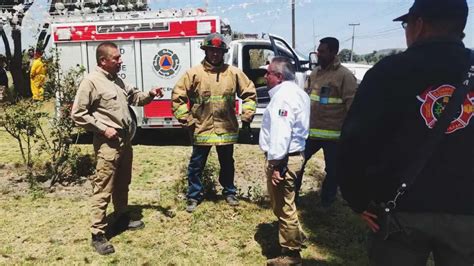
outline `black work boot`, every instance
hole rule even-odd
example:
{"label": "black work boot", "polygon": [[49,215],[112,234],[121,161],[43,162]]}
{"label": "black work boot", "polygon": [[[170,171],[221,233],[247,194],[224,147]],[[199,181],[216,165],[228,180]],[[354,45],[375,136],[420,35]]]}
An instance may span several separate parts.
{"label": "black work boot", "polygon": [[286,250],[281,252],[283,253],[278,257],[271,259],[267,260],[267,265],[270,266],[280,266],[295,265],[299,266],[302,265],[302,259],[299,250]]}
{"label": "black work boot", "polygon": [[236,196],[234,195],[227,195],[225,198],[226,202],[231,206],[238,206],[239,204],[239,202]]}
{"label": "black work boot", "polygon": [[122,232],[127,230],[131,230],[132,231],[141,229],[145,227],[145,223],[140,220],[132,220],[128,215],[124,214],[121,214],[117,219],[113,226],[115,232]]}
{"label": "black work boot", "polygon": [[187,202],[186,210],[189,214],[190,213],[194,212],[197,207],[198,203],[198,201],[194,199],[188,199]]}
{"label": "black work boot", "polygon": [[115,252],[113,245],[109,242],[108,241],[104,234],[95,234],[97,235],[92,234],[92,239],[91,244],[100,255],[105,255],[110,254]]}

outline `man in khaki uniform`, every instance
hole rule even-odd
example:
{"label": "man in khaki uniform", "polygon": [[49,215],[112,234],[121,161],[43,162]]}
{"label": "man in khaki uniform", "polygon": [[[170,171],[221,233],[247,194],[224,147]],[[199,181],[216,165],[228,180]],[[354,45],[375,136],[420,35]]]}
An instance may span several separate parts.
{"label": "man in khaki uniform", "polygon": [[336,154],[337,146],[343,122],[349,109],[355,94],[357,87],[356,78],[346,67],[342,66],[337,56],[339,48],[339,43],[337,39],[332,37],[327,37],[320,40],[320,44],[318,48],[318,60],[320,65],[312,71],[306,88],[310,91],[311,104],[310,131],[305,150],[305,162],[300,172],[296,181],[296,191],[298,196],[306,163],[312,156],[322,148],[324,153],[326,177],[322,185],[321,194],[321,203],[323,207],[328,207],[335,201],[338,187],[335,175]]}
{"label": "man in khaki uniform", "polygon": [[223,62],[223,58],[228,48],[221,35],[216,32],[207,36],[201,45],[201,49],[205,51],[205,59],[198,65],[188,70],[181,78],[175,86],[172,93],[173,109],[174,116],[180,121],[183,126],[189,128],[193,136],[193,150],[188,169],[187,212],[193,212],[202,198],[202,189],[201,177],[211,147],[216,145],[220,166],[219,181],[223,188],[223,194],[227,202],[232,206],[238,205],[234,183],[234,170],[233,145],[238,139],[238,123],[235,112],[236,95],[242,99],[242,113],[241,117],[242,123],[251,123],[256,107],[256,91],[254,85],[242,71]]}
{"label": "man in khaki uniform", "polygon": [[133,156],[130,135],[130,127],[132,120],[129,108],[129,104],[142,106],[152,101],[155,96],[162,97],[162,92],[160,88],[155,88],[146,93],[140,91],[123,81],[117,75],[121,68],[122,60],[117,45],[111,42],[104,42],[99,45],[96,52],[97,68],[85,77],[81,83],[76,95],[72,111],[72,119],[80,126],[94,133],[93,144],[97,158],[96,175],[91,181],[93,187],[92,204],[92,244],[98,253],[104,255],[114,252],[114,247],[106,240],[105,233],[107,225],[105,218],[108,203],[112,200],[117,219],[113,229],[117,231],[139,229],[144,228],[144,223],[140,221],[131,221],[126,212],[128,204],[128,191],[132,173],[132,160]]}

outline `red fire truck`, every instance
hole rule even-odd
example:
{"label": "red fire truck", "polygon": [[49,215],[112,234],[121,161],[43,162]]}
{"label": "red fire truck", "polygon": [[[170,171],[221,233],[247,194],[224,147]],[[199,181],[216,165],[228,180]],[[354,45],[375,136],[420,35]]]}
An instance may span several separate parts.
{"label": "red fire truck", "polygon": [[[266,65],[270,57],[276,55],[284,55],[293,58],[299,72],[298,79],[302,86],[304,78],[304,71],[301,67],[307,62],[299,55],[282,39],[271,36],[270,40],[254,39],[247,39],[230,41],[231,35],[230,26],[217,16],[208,16],[203,9],[185,9],[179,10],[144,11],[107,13],[56,15],[51,18],[51,33],[54,47],[58,48],[60,68],[63,73],[72,67],[83,66],[89,73],[96,65],[95,50],[102,41],[114,41],[119,47],[123,61],[122,68],[118,75],[127,82],[145,91],[157,86],[164,88],[164,98],[157,99],[144,107],[131,107],[131,112],[137,127],[142,128],[165,128],[180,127],[178,121],[174,119],[171,110],[171,92],[174,85],[187,69],[200,63],[204,57],[204,53],[200,48],[200,44],[206,35],[212,32],[220,32],[229,39],[229,51],[226,55],[226,62],[242,69],[256,85],[260,96],[256,116],[251,127],[259,127],[263,111],[267,98],[264,78],[265,70],[262,66]],[[236,99],[236,112],[240,113],[240,102]]]}

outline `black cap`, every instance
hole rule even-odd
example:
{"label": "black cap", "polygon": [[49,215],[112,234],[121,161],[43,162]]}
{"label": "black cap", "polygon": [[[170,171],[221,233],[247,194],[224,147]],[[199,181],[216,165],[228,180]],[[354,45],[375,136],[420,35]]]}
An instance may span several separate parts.
{"label": "black cap", "polygon": [[467,18],[468,12],[468,8],[466,0],[415,0],[414,4],[413,4],[408,13],[404,15],[394,19],[393,21],[406,21],[409,16],[421,17],[430,18],[452,18],[454,17]]}

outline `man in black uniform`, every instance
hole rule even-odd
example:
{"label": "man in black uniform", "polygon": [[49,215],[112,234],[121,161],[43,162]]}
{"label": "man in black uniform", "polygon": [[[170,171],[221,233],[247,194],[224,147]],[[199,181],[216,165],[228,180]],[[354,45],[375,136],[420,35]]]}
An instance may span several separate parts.
{"label": "man in black uniform", "polygon": [[426,265],[427,258],[431,252],[437,265],[474,265],[474,125],[473,112],[474,92],[471,88],[462,105],[414,182],[405,193],[398,198],[395,214],[398,220],[397,226],[388,228],[382,221],[386,216],[376,214],[368,209],[371,202],[382,203],[393,199],[407,168],[417,162],[424,154],[420,149],[456,88],[462,81],[470,66],[469,62],[470,50],[466,49],[462,41],[468,13],[467,0],[416,0],[408,13],[393,21],[401,21],[406,34],[408,49],[403,53],[385,58],[368,71],[359,88],[342,130],[338,174],[342,195],[353,210],[359,214],[372,230],[369,239],[369,256],[371,265]]}

